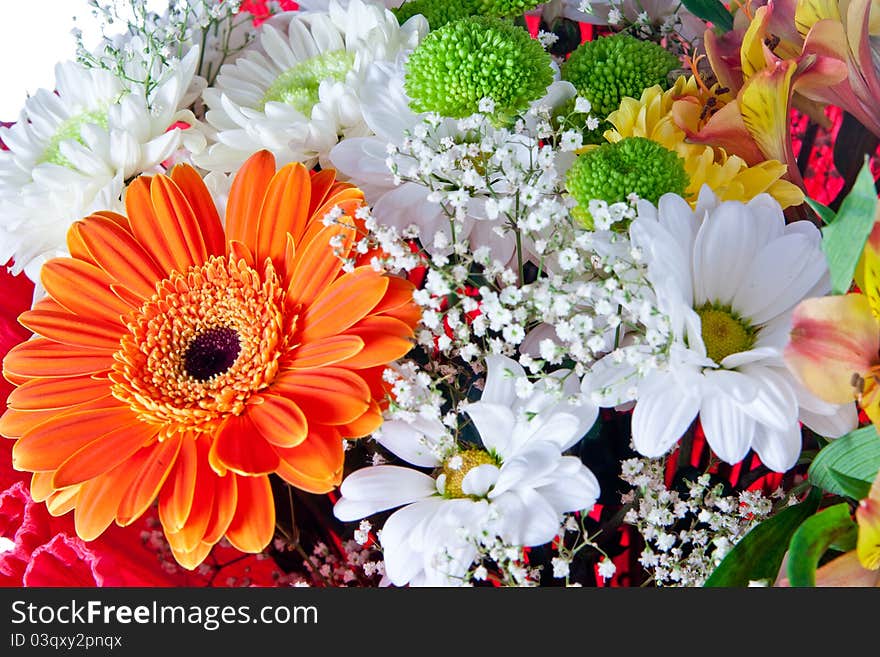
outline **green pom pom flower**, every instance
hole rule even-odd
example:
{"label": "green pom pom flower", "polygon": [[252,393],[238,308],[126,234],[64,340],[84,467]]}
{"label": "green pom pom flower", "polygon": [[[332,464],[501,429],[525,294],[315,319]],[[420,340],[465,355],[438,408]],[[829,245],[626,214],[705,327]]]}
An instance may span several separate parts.
{"label": "green pom pom flower", "polygon": [[473,16],[507,17],[518,16],[540,4],[541,0],[411,0],[392,10],[401,24],[413,16],[421,13],[428,22],[430,29],[434,30],[454,21]]}
{"label": "green pom pom flower", "polygon": [[657,44],[640,40],[625,34],[620,34],[582,43],[572,54],[562,68],[562,78],[572,83],[580,94],[591,102],[594,115],[604,120],[610,113],[618,109],[621,99],[626,96],[639,98],[644,89],[659,84],[664,90],[669,88],[668,74],[680,66],[678,58]]}
{"label": "green pom pom flower", "polygon": [[431,32],[413,52],[406,63],[405,89],[411,100],[412,110],[419,112],[434,112],[447,117],[462,118],[478,111],[480,100],[491,97],[495,104],[495,117],[501,120],[525,108],[533,101],[543,96],[553,80],[550,55],[524,30],[500,19],[473,17],[451,23]]}
{"label": "green pom pom flower", "polygon": [[664,193],[672,193],[683,195],[690,180],[684,168],[684,161],[679,155],[656,142],[642,137],[629,137],[615,143],[607,143],[578,157],[567,173],[566,189],[579,204],[575,215],[591,229],[592,220],[587,209],[590,200],[602,200],[608,203],[625,202],[632,193],[655,204]]}

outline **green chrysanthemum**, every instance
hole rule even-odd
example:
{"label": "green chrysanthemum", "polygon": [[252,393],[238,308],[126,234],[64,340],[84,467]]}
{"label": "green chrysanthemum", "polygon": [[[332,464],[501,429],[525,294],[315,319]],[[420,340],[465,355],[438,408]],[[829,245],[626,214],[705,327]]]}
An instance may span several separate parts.
{"label": "green chrysanthemum", "polygon": [[428,22],[430,29],[434,30],[454,21],[473,16],[505,17],[518,16],[540,4],[541,0],[450,0],[442,2],[435,0],[412,0],[392,10],[401,24],[413,16],[419,14],[423,15]]}
{"label": "green chrysanthemum", "polygon": [[495,103],[495,116],[501,118],[526,108],[530,102],[542,97],[553,80],[550,55],[524,30],[500,19],[473,17],[451,23],[430,33],[411,55],[406,64],[405,90],[411,99],[411,106],[416,112],[431,111],[447,117],[462,118],[478,111],[480,99],[491,98]]}
{"label": "green chrysanthemum", "polygon": [[651,140],[640,137],[630,137],[615,143],[607,143],[579,156],[569,170],[566,179],[566,189],[578,203],[575,214],[590,228],[592,220],[587,209],[590,200],[602,200],[608,203],[623,202],[633,193],[655,204],[664,193],[683,194],[690,180],[684,168],[684,160],[676,153]]}
{"label": "green chrysanthemum", "polygon": [[668,74],[680,66],[678,58],[657,44],[640,40],[626,34],[620,34],[582,43],[572,54],[562,68],[562,78],[572,83],[580,94],[591,102],[594,115],[604,120],[610,113],[618,109],[621,99],[626,96],[639,98],[644,89],[659,84],[664,90],[669,88]]}

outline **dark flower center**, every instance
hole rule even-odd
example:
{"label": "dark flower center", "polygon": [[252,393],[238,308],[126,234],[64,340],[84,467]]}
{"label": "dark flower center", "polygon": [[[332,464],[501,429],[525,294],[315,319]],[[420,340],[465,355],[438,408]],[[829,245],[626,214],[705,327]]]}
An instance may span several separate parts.
{"label": "dark flower center", "polygon": [[239,335],[235,330],[227,327],[218,327],[209,329],[194,338],[190,343],[183,358],[184,368],[187,374],[198,381],[206,381],[219,374],[226,372],[235,362],[241,350]]}

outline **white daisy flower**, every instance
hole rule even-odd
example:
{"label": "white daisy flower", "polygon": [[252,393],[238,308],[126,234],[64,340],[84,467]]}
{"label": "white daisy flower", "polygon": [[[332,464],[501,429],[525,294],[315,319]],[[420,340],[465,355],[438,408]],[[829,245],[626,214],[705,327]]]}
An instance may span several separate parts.
{"label": "white daisy flower", "polygon": [[[190,111],[181,109],[190,103],[198,50],[192,50],[180,62],[174,61],[157,73],[159,82],[147,95],[141,86],[128,86],[107,70],[87,68],[71,61],[56,66],[56,92],[41,90],[28,99],[18,121],[12,127],[0,129],[0,137],[10,150],[0,153],[0,263],[14,258],[13,274],[24,270],[36,281],[42,260],[66,252],[66,234],[70,223],[95,209],[110,209],[114,204],[99,205],[118,198],[122,182],[142,173],[162,170],[162,163],[176,158],[180,151],[196,151],[204,146],[204,137],[196,130],[184,130],[178,123],[193,127],[198,123]],[[48,203],[39,203],[44,196]]]}
{"label": "white daisy flower", "polygon": [[[428,187],[417,182],[406,182],[398,185],[387,164],[389,147],[400,148],[416,127],[422,124],[427,115],[413,112],[405,88],[405,75],[402,63],[379,62],[370,67],[360,99],[365,122],[374,136],[345,139],[333,148],[330,154],[331,164],[364,191],[367,200],[373,207],[373,214],[382,224],[403,231],[415,225],[422,245],[430,254],[449,254],[452,234],[449,218]],[[511,190],[509,183],[503,180],[493,185],[491,192],[476,192],[468,200],[466,213],[458,218],[460,222],[455,234],[457,240],[467,242],[472,252],[484,246],[489,247],[492,257],[506,264],[515,260],[516,237],[513,231],[503,230],[507,219],[492,210],[496,198]],[[568,82],[557,80],[550,85],[545,96],[534,102],[531,106],[555,108],[576,95],[574,87]],[[444,136],[460,143],[466,140],[453,119],[444,119],[440,128]],[[513,155],[523,160],[524,168],[534,157],[534,153],[525,147],[514,149]],[[443,233],[448,239],[444,248],[434,246],[436,233]],[[523,245],[529,253],[533,250],[529,239]]]}
{"label": "white daisy flower", "polygon": [[786,225],[779,203],[763,193],[746,204],[731,201],[720,203],[708,187],[703,187],[695,211],[680,197],[669,193],[660,199],[658,208],[641,200],[630,233],[634,245],[644,252],[648,279],[656,291],[659,309],[669,317],[675,341],[665,368],[651,371],[633,387],[632,366],[615,364],[608,356],[598,363],[590,377],[593,389],[616,390],[618,399],[606,398],[604,403],[616,404],[629,400],[625,389],[635,393],[636,404],[632,420],[632,435],[636,449],[645,456],[658,457],[669,451],[698,414],[709,445],[722,460],[733,464],[743,459],[751,447],[772,470],[784,471],[795,465],[802,446],[798,419],[825,436],[837,437],[856,427],[855,405],[833,406],[813,397],[794,380],[781,359],[790,329],[792,309],[804,298],[824,295],[830,288],[827,267],[820,246],[820,231],[811,223],[803,220]]}
{"label": "white daisy flower", "polygon": [[465,409],[479,434],[482,444],[454,445],[441,421],[420,418],[412,423],[394,420],[385,423],[375,440],[413,466],[434,469],[432,475],[405,467],[385,465],[361,469],[348,476],[341,485],[342,496],[334,508],[335,516],[344,521],[357,520],[387,509],[403,506],[387,520],[381,534],[387,574],[394,585],[445,585],[461,583],[478,554],[480,545],[499,537],[510,546],[537,546],[553,540],[566,512],[592,508],[600,492],[595,476],[575,457],[561,454],[581,439],[596,419],[598,409],[583,398],[578,380],[570,371],[557,372],[558,392],[544,381],[527,385],[526,373],[516,361],[498,355],[487,358],[488,375],[482,398]]}
{"label": "white daisy flower", "polygon": [[324,162],[329,151],[340,139],[371,134],[361,113],[359,98],[364,84],[363,73],[371,61],[394,59],[399,53],[414,48],[428,31],[423,17],[413,17],[401,27],[391,12],[360,0],[353,0],[344,6],[331,1],[327,12],[299,12],[284,14],[263,25],[257,42],[233,64],[223,65],[215,87],[205,90],[203,97],[209,109],[205,118],[216,129],[215,142],[196,162],[205,169],[229,172],[237,169],[255,150],[271,150],[280,164],[299,160],[311,166],[317,161]]}

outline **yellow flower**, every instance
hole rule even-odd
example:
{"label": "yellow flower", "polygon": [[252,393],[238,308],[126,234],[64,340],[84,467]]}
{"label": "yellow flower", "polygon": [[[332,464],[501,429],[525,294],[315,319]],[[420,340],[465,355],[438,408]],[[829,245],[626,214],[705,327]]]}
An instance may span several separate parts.
{"label": "yellow flower", "polygon": [[721,200],[747,201],[761,193],[767,193],[774,197],[784,208],[802,203],[805,197],[799,187],[783,179],[787,166],[777,160],[765,160],[751,166],[742,157],[728,154],[724,148],[691,141],[689,133],[695,134],[699,126],[701,110],[695,113],[695,109],[705,107],[709,98],[723,99],[723,95],[719,95],[700,87],[694,78],[680,77],[670,90],[664,92],[660,86],[650,87],[643,92],[640,99],[624,98],[619,108],[607,118],[614,128],[605,132],[604,137],[612,143],[628,137],[644,137],[657,142],[682,157],[690,180],[684,197],[694,206],[700,189],[705,184],[709,185]]}

